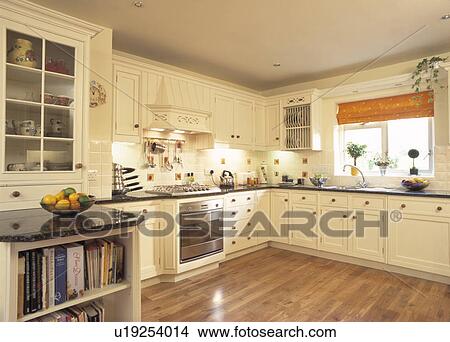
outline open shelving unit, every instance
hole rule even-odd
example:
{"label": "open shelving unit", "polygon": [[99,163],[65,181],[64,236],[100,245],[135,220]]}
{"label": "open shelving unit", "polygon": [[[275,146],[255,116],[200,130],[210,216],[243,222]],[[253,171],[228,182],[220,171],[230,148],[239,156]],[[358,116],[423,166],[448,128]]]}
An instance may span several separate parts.
{"label": "open shelving unit", "polygon": [[[98,232],[83,236],[78,235],[33,242],[0,243],[0,304],[0,321],[11,321],[26,322],[44,316],[53,312],[96,300],[101,300],[105,308],[105,321],[140,321],[141,313],[141,303],[140,264],[138,251],[139,241],[139,234],[135,226],[125,229],[118,229],[107,232]],[[124,258],[124,279],[121,283],[108,285],[104,287],[86,291],[83,296],[24,316],[18,318],[18,264],[19,252],[36,249],[98,239],[105,238],[116,241],[123,245],[125,253]]]}

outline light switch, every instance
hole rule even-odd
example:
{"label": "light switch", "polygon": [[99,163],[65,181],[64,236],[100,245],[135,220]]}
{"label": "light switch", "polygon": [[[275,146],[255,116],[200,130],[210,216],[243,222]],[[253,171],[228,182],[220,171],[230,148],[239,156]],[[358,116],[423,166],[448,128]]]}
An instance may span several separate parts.
{"label": "light switch", "polygon": [[93,182],[97,181],[98,171],[99,170],[88,170],[87,172],[88,180],[89,182]]}

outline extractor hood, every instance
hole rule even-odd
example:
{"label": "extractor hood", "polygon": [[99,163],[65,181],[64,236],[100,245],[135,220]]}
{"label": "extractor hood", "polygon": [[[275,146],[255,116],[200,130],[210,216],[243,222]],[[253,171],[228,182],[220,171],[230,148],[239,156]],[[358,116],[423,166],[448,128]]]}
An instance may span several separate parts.
{"label": "extractor hood", "polygon": [[205,103],[205,90],[194,85],[181,80],[169,77],[163,77],[158,84],[154,103],[146,104],[148,111],[148,120],[147,129],[155,129],[172,131],[177,130],[192,133],[211,133],[211,118],[212,114],[209,108],[209,102]]}

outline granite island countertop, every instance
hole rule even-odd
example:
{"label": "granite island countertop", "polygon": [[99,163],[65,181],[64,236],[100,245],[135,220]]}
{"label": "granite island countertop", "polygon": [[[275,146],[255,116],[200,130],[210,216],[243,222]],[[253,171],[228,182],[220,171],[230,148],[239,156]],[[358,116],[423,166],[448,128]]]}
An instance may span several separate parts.
{"label": "granite island countertop", "polygon": [[175,199],[192,198],[226,194],[239,192],[263,190],[268,189],[318,191],[322,191],[348,193],[377,194],[382,195],[409,196],[414,197],[439,198],[446,198],[450,199],[450,191],[442,190],[409,191],[403,188],[388,188],[378,187],[358,188],[334,186],[329,186],[321,188],[307,185],[290,185],[266,184],[255,186],[240,186],[233,188],[225,188],[216,193],[200,194],[190,193],[185,195],[177,196],[150,194],[141,191],[124,195],[115,196],[111,199],[100,200],[96,202],[99,204],[110,204],[143,201],[161,200],[168,199]]}
{"label": "granite island countertop", "polygon": [[106,231],[114,229],[121,229],[138,225],[143,221],[143,217],[138,213],[124,211],[103,207],[99,205],[94,205],[93,207],[75,217],[62,217],[56,216],[42,209],[29,209],[13,210],[0,212],[0,242],[29,242],[54,239],[62,237]]}

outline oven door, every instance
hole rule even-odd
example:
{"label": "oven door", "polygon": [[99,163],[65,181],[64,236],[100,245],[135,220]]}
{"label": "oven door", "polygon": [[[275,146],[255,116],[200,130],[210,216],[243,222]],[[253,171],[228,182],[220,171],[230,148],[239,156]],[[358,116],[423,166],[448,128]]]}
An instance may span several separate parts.
{"label": "oven door", "polygon": [[189,213],[180,213],[180,255],[181,263],[201,258],[205,256],[217,253],[223,251],[223,210],[202,211]]}

